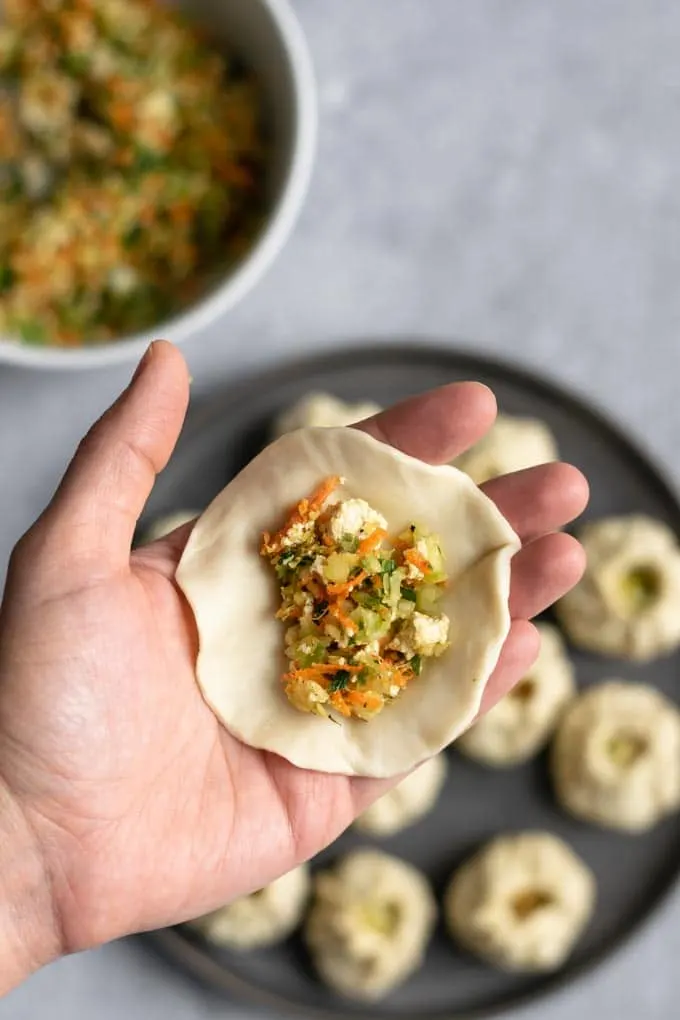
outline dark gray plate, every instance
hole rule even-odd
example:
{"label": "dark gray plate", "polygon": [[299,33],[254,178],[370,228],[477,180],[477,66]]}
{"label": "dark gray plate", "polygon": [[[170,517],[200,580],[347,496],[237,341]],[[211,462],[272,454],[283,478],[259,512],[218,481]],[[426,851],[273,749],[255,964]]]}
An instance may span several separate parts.
{"label": "dark gray plate", "polygon": [[[655,908],[676,878],[680,856],[680,816],[665,821],[648,834],[624,837],[580,824],[559,812],[551,796],[544,757],[510,770],[486,770],[449,751],[450,777],[434,812],[420,824],[380,844],[425,870],[439,893],[454,867],[481,842],[506,829],[546,828],[563,836],[594,869],[598,883],[598,907],[593,921],[566,967],[549,977],[507,975],[493,970],[457,951],[440,928],[432,942],[423,969],[383,1003],[364,1010],[334,996],[315,979],[299,939],[270,950],[241,955],[210,948],[179,928],[150,935],[155,947],[199,978],[233,995],[297,1018],[389,1017],[451,1020],[493,1013],[550,990],[603,959]],[[667,521],[680,535],[680,505],[658,471],[620,432],[598,414],[554,386],[523,371],[461,353],[414,344],[408,346],[361,348],[291,365],[222,391],[194,413],[171,463],[159,480],[147,510],[147,520],[173,509],[204,506],[265,443],[272,416],[312,389],[328,390],[347,400],[374,399],[386,405],[406,396],[454,380],[475,378],[493,387],[503,411],[545,419],[556,434],[563,458],[577,464],[591,480],[592,498],[587,517],[640,510]],[[644,667],[609,661],[574,652],[580,684],[584,686],[614,675],[651,682],[677,700],[680,654]],[[317,859],[321,864],[366,839],[349,832]]]}

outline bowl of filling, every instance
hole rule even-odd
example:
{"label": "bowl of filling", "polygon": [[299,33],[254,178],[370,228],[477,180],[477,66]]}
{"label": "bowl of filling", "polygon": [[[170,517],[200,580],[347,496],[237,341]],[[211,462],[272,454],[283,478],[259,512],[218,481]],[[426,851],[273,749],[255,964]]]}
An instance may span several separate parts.
{"label": "bowl of filling", "polygon": [[287,0],[185,0],[179,4],[151,0],[0,0],[0,360],[37,367],[64,368],[93,367],[138,357],[156,335],[182,343],[232,307],[252,287],[284,245],[300,209],[310,176],[315,149],[316,113],[314,79],[305,39]]}

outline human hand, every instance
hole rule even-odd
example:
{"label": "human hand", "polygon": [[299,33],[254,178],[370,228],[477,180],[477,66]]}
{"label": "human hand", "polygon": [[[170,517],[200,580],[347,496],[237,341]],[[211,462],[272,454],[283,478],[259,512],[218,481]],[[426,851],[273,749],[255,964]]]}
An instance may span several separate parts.
{"label": "human hand", "polygon": [[[200,914],[262,886],[330,843],[389,784],[302,771],[279,757],[244,746],[221,727],[201,696],[193,674],[198,641],[192,616],[174,581],[174,571],[192,525],[131,553],[133,532],[156,477],[172,453],[186,413],[189,386],[186,365],[176,348],[162,342],[152,345],[130,386],[82,443],[52,503],[13,553],[0,618],[0,811],[21,836],[33,870],[23,927],[15,920],[15,967],[0,963],[0,991],[57,954],[88,948],[130,932],[171,924]],[[561,595],[581,577],[584,555],[574,538],[554,532],[584,509],[588,485],[575,468],[555,463],[490,482],[484,488],[526,543],[513,562],[511,597],[512,628],[483,701],[485,711],[527,671],[538,652],[538,635],[529,619]],[[452,384],[406,402],[358,426],[380,439],[432,463],[448,462],[482,436],[494,421],[495,401],[489,390],[475,383]]]}

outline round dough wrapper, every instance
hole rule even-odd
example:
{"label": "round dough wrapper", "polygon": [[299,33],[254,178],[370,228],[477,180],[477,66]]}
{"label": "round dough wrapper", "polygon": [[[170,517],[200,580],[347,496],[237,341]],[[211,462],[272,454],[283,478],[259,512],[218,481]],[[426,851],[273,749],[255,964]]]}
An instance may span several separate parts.
{"label": "round dough wrapper", "polygon": [[557,798],[568,811],[576,816],[603,826],[635,832],[647,829],[680,807],[680,713],[677,707],[660,693],[647,685],[612,680],[584,691],[568,708],[558,728],[552,749],[552,770]]}
{"label": "round dough wrapper", "polygon": [[[497,661],[510,625],[508,605],[511,557],[519,547],[518,538],[492,502],[465,475],[450,466],[432,466],[408,456],[355,429],[331,428],[291,432],[266,448],[220,493],[195,526],[175,575],[194,612],[200,639],[196,675],[206,700],[223,724],[245,744],[277,753],[299,767],[340,774],[387,777],[405,773],[446,746],[468,726],[477,714],[485,685]],[[280,679],[288,667],[284,652],[284,626],[274,617],[280,599],[272,569],[259,552],[262,532],[279,527],[289,509],[332,473],[346,479],[338,498],[363,498],[387,519],[391,534],[397,534],[411,521],[421,522],[440,537],[450,580],[438,608],[450,618],[449,647],[440,657],[426,662],[421,677],[409,685],[392,704],[371,721],[339,718],[335,721],[296,710],[286,698]]]}
{"label": "round dough wrapper", "polygon": [[486,436],[454,462],[456,466],[467,474],[479,485],[498,476],[557,460],[559,455],[556,440],[546,424],[537,419],[515,417],[499,414],[493,426]]}
{"label": "round dough wrapper", "polygon": [[275,422],[273,431],[275,438],[297,429],[307,427],[339,427],[352,425],[378,413],[383,409],[377,404],[370,401],[354,403],[347,403],[328,393],[316,392],[307,395],[281,414]]}
{"label": "round dough wrapper", "polygon": [[444,910],[448,927],[454,939],[474,954],[502,969],[512,971],[553,971],[565,961],[592,916],[596,895],[595,879],[590,870],[566,843],[550,833],[537,831],[499,836],[484,847],[455,872],[445,894]]}
{"label": "round dough wrapper", "polygon": [[490,766],[501,767],[511,766],[528,759],[543,747],[554,730],[565,707],[575,694],[574,669],[568,657],[559,631],[549,624],[537,624],[542,642],[539,655],[530,672],[493,708],[456,741],[456,748],[469,757]]}
{"label": "round dough wrapper", "polygon": [[580,583],[555,606],[558,616],[573,643],[585,649],[626,659],[644,661],[672,651],[680,645],[680,547],[675,533],[664,523],[644,515],[603,518],[585,526],[579,536],[587,555],[587,569]]}
{"label": "round dough wrapper", "polygon": [[310,877],[308,865],[303,865],[285,874],[260,891],[236,900],[230,904],[190,922],[190,926],[201,933],[205,939],[216,945],[245,950],[268,946],[284,940],[301,923],[310,891]]}
{"label": "round dough wrapper", "polygon": [[407,979],[421,964],[436,919],[436,904],[427,880],[419,871],[404,861],[376,850],[359,850],[346,855],[334,869],[320,873],[315,880],[315,899],[305,926],[305,937],[318,972],[325,982],[345,996],[366,1001],[377,1000]]}
{"label": "round dough wrapper", "polygon": [[199,511],[185,510],[183,511],[177,511],[160,517],[153,521],[145,531],[143,537],[144,543],[149,543],[161,539],[183,525],[193,520],[199,516]]}
{"label": "round dough wrapper", "polygon": [[415,823],[429,813],[438,798],[445,781],[448,768],[445,754],[441,753],[427,760],[389,792],[381,797],[358,817],[355,823],[356,828],[366,833],[380,837],[388,837]]}

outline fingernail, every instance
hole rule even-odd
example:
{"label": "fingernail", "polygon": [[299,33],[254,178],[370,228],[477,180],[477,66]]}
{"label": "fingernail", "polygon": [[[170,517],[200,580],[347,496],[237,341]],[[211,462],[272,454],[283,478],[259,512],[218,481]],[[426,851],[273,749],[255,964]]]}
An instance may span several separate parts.
{"label": "fingernail", "polygon": [[155,340],[149,346],[140,361],[132,377],[130,385],[133,385],[140,377],[147,367],[152,357]]}

